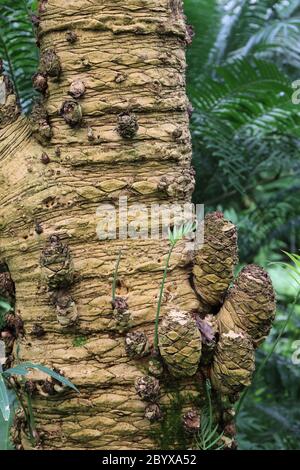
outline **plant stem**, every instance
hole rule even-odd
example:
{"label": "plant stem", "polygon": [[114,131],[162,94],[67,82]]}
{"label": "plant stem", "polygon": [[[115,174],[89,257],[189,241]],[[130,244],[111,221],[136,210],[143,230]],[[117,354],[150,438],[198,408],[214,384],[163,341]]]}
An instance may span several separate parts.
{"label": "plant stem", "polygon": [[[29,394],[25,389],[24,385],[25,381],[23,377],[21,377],[20,381],[22,385],[23,390],[26,397],[27,405],[28,410],[27,410],[25,405],[21,396],[18,392],[16,388],[15,387],[15,392],[18,399],[25,414],[28,425],[31,443],[34,447],[37,443],[37,434],[35,422],[30,395]],[[20,345],[18,341],[17,340],[16,350],[16,354],[17,364],[20,364],[20,359],[19,355]]]}
{"label": "plant stem", "polygon": [[30,433],[32,437],[34,440],[34,445],[36,445],[38,440],[38,434],[36,430],[36,425],[34,416],[33,411],[32,405],[31,398],[28,392],[25,392],[26,394],[27,405],[28,409],[29,421],[29,425]]}
{"label": "plant stem", "polygon": [[159,297],[157,307],[155,323],[154,345],[155,350],[158,351],[158,334],[159,320],[162,301],[164,289],[165,284],[169,266],[171,255],[175,246],[175,244],[171,244],[168,254],[164,271],[163,278],[161,284]]}
{"label": "plant stem", "polygon": [[[284,333],[289,322],[294,313],[297,304],[300,297],[300,289],[295,297],[295,298],[289,313],[284,324],[279,333],[271,349],[264,359],[255,373],[253,377],[252,384],[253,384],[256,379],[261,373],[265,367],[271,357],[275,351],[276,348],[281,338]],[[237,406],[236,411],[236,417],[237,417],[242,407],[242,405],[248,393],[249,389],[250,388],[246,388],[242,394]]]}
{"label": "plant stem", "polygon": [[112,288],[112,299],[114,302],[116,295],[116,288],[118,272],[121,256],[121,251],[120,249],[119,254],[116,263],[114,274],[114,276]]}
{"label": "plant stem", "polygon": [[206,391],[208,403],[209,409],[209,429],[211,429],[212,425],[212,405],[210,391],[210,383],[207,378],[206,383]]}

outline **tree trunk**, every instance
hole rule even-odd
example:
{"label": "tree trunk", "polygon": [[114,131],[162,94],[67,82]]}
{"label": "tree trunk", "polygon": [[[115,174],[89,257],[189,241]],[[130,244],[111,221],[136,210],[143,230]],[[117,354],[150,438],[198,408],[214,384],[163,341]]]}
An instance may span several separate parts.
{"label": "tree trunk", "polygon": [[[165,0],[74,1],[50,0],[43,3],[39,33],[42,60],[47,61],[47,51],[55,51],[61,66],[61,74],[54,70],[48,80],[48,88],[44,102],[53,135],[49,143],[40,130],[42,117],[34,126],[43,147],[33,140],[27,120],[22,117],[7,122],[1,133],[2,205],[2,253],[16,286],[16,308],[25,322],[26,338],[21,349],[21,358],[59,368],[80,390],[80,396],[72,392],[33,401],[38,427],[43,433],[44,448],[149,448],[154,445],[149,435],[149,423],[143,418],[145,404],[138,399],[134,386],[135,378],[145,374],[146,362],[131,360],[125,354],[123,335],[118,334],[112,317],[111,294],[114,269],[118,253],[122,250],[117,294],[125,295],[132,314],[132,328],[142,330],[153,336],[156,301],[168,245],[158,240],[121,240],[101,242],[97,236],[97,207],[104,202],[117,203],[120,195],[127,196],[129,204],[137,202],[150,203],[170,199],[166,191],[163,195],[157,187],[163,177],[174,178],[187,177],[188,191],[179,195],[181,201],[190,198],[190,166],[191,150],[184,76],[185,66],[184,44],[186,29],[180,2]],[[68,292],[76,304],[79,320],[75,326],[63,328],[57,320],[56,309],[51,303],[42,278],[41,256],[48,239],[55,233],[68,245],[74,265],[74,280]],[[187,310],[197,307],[197,301],[188,281],[189,271],[179,266],[181,256],[174,256],[167,286],[174,303]],[[73,99],[68,95],[71,84],[79,79],[86,87],[84,98],[76,100],[82,108],[83,119],[81,126],[71,127],[59,113],[63,103]],[[135,137],[124,139],[117,131],[120,113],[134,113],[139,127]],[[47,334],[39,339],[32,335],[37,326],[42,326]],[[50,68],[51,56],[41,69]]]}
{"label": "tree trunk", "polygon": [[[129,205],[190,201],[193,188],[189,126],[189,105],[185,92],[185,47],[189,37],[180,0],[43,0],[40,4],[41,19],[38,34],[41,51],[40,73],[34,77],[35,86],[44,92],[42,105],[35,106],[30,120],[19,115],[8,81],[2,83],[0,148],[1,154],[1,256],[3,265],[7,266],[16,289],[15,311],[24,321],[26,335],[20,342],[20,358],[58,369],[78,387],[80,394],[67,390],[60,391],[42,376],[35,375],[40,391],[34,398],[33,405],[42,447],[48,449],[146,449],[188,445],[189,440],[180,430],[182,413],[203,403],[204,394],[202,374],[186,379],[161,379],[161,403],[169,420],[152,423],[144,417],[146,403],[137,396],[135,381],[148,373],[148,357],[137,359],[126,355],[124,343],[126,332],[119,329],[112,308],[112,286],[116,259],[122,250],[116,295],[125,297],[131,314],[130,331],[145,332],[152,344],[158,293],[168,250],[168,242],[154,239],[141,240],[133,239],[99,240],[96,230],[99,219],[97,208],[104,203],[118,206],[120,196],[127,196]],[[192,267],[188,255],[179,243],[171,258],[161,316],[172,307],[191,313],[199,308],[199,297],[190,284]],[[22,434],[22,445],[29,446]]]}

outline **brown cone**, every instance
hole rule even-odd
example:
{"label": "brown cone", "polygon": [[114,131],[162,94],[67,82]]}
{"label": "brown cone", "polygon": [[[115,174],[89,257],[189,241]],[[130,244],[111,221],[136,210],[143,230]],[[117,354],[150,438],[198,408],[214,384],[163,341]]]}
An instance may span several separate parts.
{"label": "brown cone", "polygon": [[182,377],[193,376],[197,371],[201,356],[201,351],[202,345],[200,332],[194,319],[189,313],[173,309],[163,319],[159,328],[159,347],[160,353],[171,374],[176,377]]}
{"label": "brown cone", "polygon": [[226,299],[218,315],[219,332],[226,332],[230,330],[237,331],[241,330],[247,333],[252,339],[255,347],[259,345],[265,338],[268,334],[271,328],[272,322],[274,319],[276,306],[274,290],[269,276],[265,270],[258,266],[254,265],[249,265],[242,270],[229,294]]}
{"label": "brown cone", "polygon": [[252,375],[255,369],[255,360],[254,349],[250,339],[245,333],[230,331],[231,332],[221,334],[216,350],[211,371],[211,379],[213,387],[222,394],[227,395],[233,395],[237,394],[243,390],[243,388],[250,385]]}
{"label": "brown cone", "polygon": [[193,272],[193,279],[195,290],[201,298],[204,303],[210,306],[215,306],[221,303],[228,288],[233,279],[234,268],[238,261],[237,250],[237,234],[236,227],[230,222],[226,220],[221,212],[215,212],[206,215],[204,222],[204,243],[195,256]]}

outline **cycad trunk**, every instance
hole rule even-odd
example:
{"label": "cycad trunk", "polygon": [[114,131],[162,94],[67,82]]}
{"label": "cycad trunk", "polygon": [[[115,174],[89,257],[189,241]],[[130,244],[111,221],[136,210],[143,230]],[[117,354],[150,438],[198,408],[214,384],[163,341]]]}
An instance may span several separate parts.
{"label": "cycad trunk", "polygon": [[[114,268],[118,253],[122,250],[117,294],[126,296],[132,315],[132,328],[146,331],[153,336],[156,303],[168,243],[156,240],[116,240],[100,242],[96,233],[97,222],[96,209],[102,202],[117,204],[120,196],[127,196],[129,204],[140,202],[147,204],[170,200],[189,201],[193,185],[190,166],[191,152],[187,98],[185,92],[185,45],[187,32],[180,0],[50,0],[41,2],[41,20],[39,31],[42,70],[48,73],[48,88],[45,95],[44,106],[49,115],[52,138],[45,117],[34,113],[33,128],[40,144],[33,138],[27,118],[18,117],[9,89],[2,104],[1,155],[1,257],[7,264],[16,287],[16,309],[24,319],[26,335],[21,348],[21,358],[58,368],[77,385],[82,394],[66,393],[34,400],[36,418],[45,448],[145,449],[155,446],[149,432],[150,424],[144,417],[145,404],[138,399],[134,386],[135,379],[145,373],[146,366],[143,362],[129,359],[125,353],[123,335],[119,334],[112,317],[111,292]],[[79,320],[75,326],[62,327],[58,321],[55,303],[51,303],[46,286],[42,255],[53,233],[69,247],[74,266],[74,277],[64,290],[75,302]],[[196,297],[189,283],[189,273],[179,252],[172,259],[167,285],[169,301],[186,311],[197,307]],[[82,123],[66,122],[60,111],[63,104],[71,100],[81,105]],[[138,121],[131,134],[121,136],[120,124],[122,113]],[[68,94],[71,84],[78,80],[84,83],[86,90],[82,98],[71,98]],[[44,329],[45,335],[37,338],[39,327]],[[54,59],[56,55],[60,63],[61,73]]]}

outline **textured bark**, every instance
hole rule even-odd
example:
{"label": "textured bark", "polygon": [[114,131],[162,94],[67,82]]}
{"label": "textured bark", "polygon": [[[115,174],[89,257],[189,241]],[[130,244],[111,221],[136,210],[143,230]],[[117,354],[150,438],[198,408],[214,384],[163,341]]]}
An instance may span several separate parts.
{"label": "textured bark", "polygon": [[[189,201],[193,187],[193,176],[190,165],[191,147],[188,125],[188,103],[185,92],[185,47],[187,32],[180,1],[166,0],[51,0],[42,3],[39,36],[41,51],[40,74],[34,77],[34,86],[46,94],[42,104],[35,107],[30,121],[18,115],[13,93],[9,92],[1,108],[0,150],[1,154],[1,257],[7,264],[16,286],[16,307],[25,322],[26,336],[21,345],[20,358],[60,369],[80,390],[80,395],[67,391],[33,399],[35,413],[44,448],[146,449],[156,445],[149,432],[151,422],[144,418],[145,404],[139,399],[134,385],[137,378],[147,373],[147,360],[130,359],[125,353],[124,336],[118,333],[111,305],[111,290],[114,266],[118,253],[122,248],[122,260],[119,271],[120,283],[116,294],[126,296],[131,313],[132,331],[146,331],[151,342],[157,296],[167,250],[167,243],[153,240],[123,240],[100,242],[96,235],[96,209],[101,202],[117,203],[120,194],[128,196],[130,205],[136,202]],[[197,308],[198,302],[189,282],[190,268],[180,245],[172,257],[166,289],[167,295],[162,312],[175,305],[186,312]],[[70,266],[60,259],[59,278],[48,258],[52,235],[58,236],[71,260],[73,273],[69,276]],[[124,135],[121,125],[125,116],[136,119],[131,135]],[[192,393],[199,386],[181,383],[179,387]],[[161,403],[168,402],[167,392],[162,383]],[[49,292],[62,287],[59,300]],[[64,316],[71,320],[59,322]],[[46,334],[37,334],[42,328]]]}

